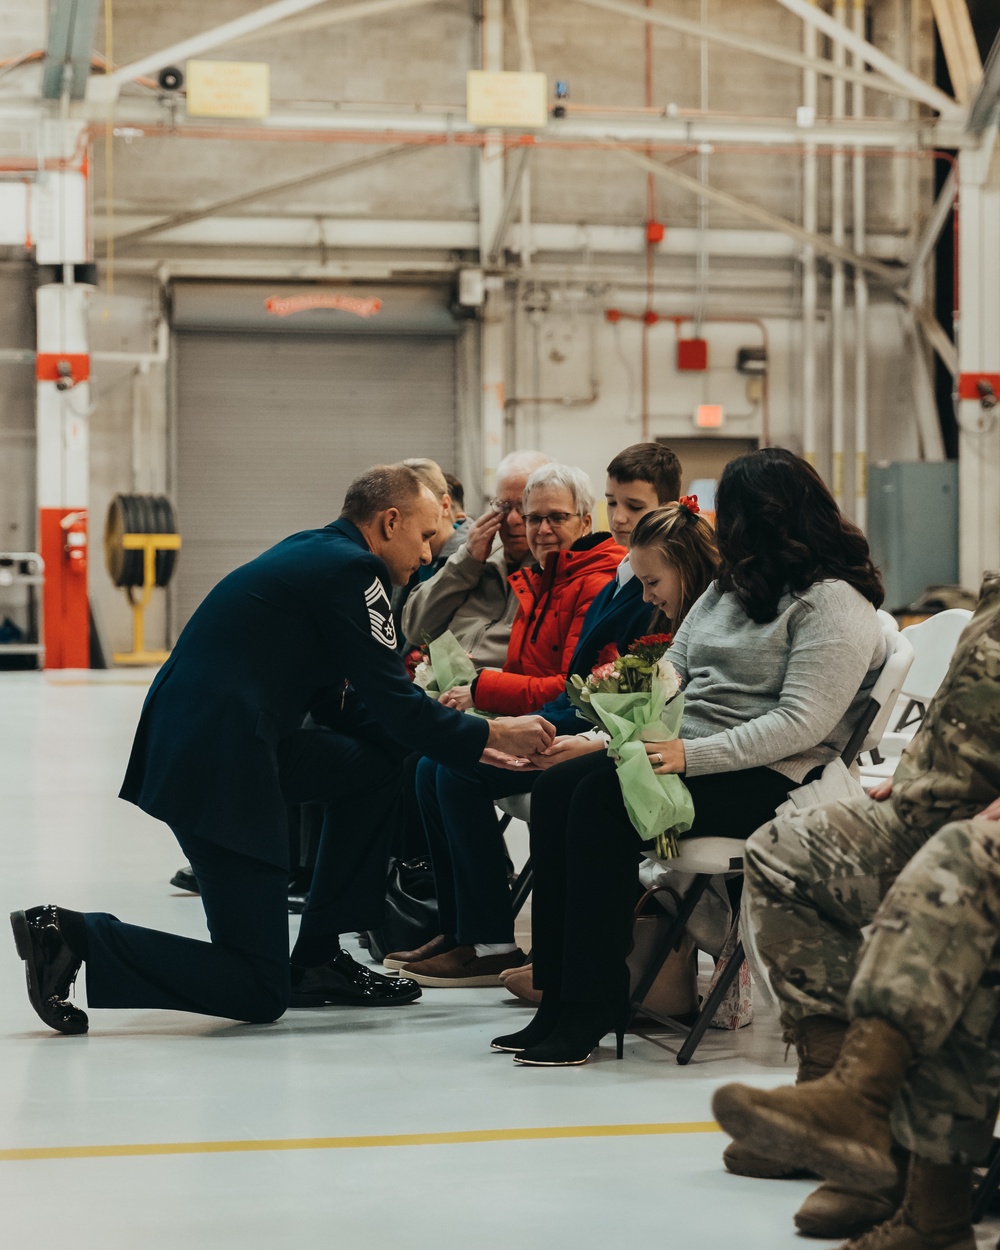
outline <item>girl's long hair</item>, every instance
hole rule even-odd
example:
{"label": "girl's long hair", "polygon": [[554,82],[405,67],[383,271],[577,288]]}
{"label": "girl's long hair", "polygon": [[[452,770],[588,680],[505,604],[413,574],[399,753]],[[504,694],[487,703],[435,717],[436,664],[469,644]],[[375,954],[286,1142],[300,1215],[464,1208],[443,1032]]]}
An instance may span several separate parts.
{"label": "girl's long hair", "polygon": [[741,456],[726,464],[717,490],[716,525],[721,562],[718,580],[721,590],[734,593],[749,617],[759,624],[775,619],[780,598],[787,593],[800,594],[820,580],[843,579],[878,609],[884,599],[883,583],[863,533],[843,516],[831,494],[813,467],[792,452],[778,448],[765,448]]}
{"label": "girl's long hair", "polygon": [[676,632],[691,607],[716,578],[720,559],[714,531],[706,519],[678,502],[655,509],[643,516],[632,531],[629,548],[654,548],[670,564],[678,570],[681,584],[681,604],[675,620],[669,620],[657,609],[651,626],[652,632]]}

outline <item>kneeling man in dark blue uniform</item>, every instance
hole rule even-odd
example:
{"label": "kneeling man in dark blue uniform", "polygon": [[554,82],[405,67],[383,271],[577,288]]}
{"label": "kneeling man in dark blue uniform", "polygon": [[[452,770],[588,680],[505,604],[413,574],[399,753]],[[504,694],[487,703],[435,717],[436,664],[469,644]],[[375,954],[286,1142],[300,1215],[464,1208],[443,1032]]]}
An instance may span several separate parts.
{"label": "kneeling man in dark blue uniform", "polygon": [[[524,757],[547,747],[555,731],[539,716],[480,720],[437,704],[409,682],[397,652],[388,593],[430,559],[428,541],[439,525],[440,504],[408,467],[373,467],[350,485],[340,520],[322,529],[295,534],[222,579],[195,612],[148,691],[120,795],[170,826],[197,875],[211,939],[208,943],[124,923],[106,913],[80,913],[52,905],[13,913],[11,920],[33,1007],[47,1025],[66,1034],[87,1032],[87,1013],[67,1000],[82,962],[86,963],[88,1005],[93,1007],[170,1008],[256,1022],[275,1021],[289,1005],[409,1002],[421,992],[412,982],[391,981],[362,967],[340,949],[339,933],[378,925],[384,900],[387,847],[397,806],[403,753],[417,749],[444,764],[466,767],[496,751]],[[289,853],[286,804],[305,801],[325,803],[326,815],[309,903],[289,962],[287,899]],[[329,729],[301,729],[308,709]]]}

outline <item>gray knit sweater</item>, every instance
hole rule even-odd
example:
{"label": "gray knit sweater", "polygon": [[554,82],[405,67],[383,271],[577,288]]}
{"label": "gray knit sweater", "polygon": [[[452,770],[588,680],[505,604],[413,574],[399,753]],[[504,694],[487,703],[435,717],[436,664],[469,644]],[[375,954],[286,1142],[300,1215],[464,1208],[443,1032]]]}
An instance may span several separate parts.
{"label": "gray knit sweater", "polygon": [[694,605],[678,632],[669,655],[684,683],[685,711],[681,733],[685,745],[686,771],[691,776],[768,766],[800,783],[816,765],[825,765],[841,753],[884,661],[885,646],[876,611],[866,599],[842,580],[819,582],[797,597],[787,594],[779,602],[776,619],[763,625],[750,620],[733,593],[722,593],[715,582]]}

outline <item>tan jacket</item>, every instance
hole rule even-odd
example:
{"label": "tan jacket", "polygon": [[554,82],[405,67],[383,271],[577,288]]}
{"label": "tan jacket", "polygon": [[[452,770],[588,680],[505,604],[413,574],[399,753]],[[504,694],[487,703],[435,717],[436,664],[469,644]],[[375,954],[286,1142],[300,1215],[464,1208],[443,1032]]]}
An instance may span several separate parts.
{"label": "tan jacket", "polygon": [[507,580],[507,566],[503,548],[499,544],[484,563],[469,555],[467,546],[463,544],[432,578],[416,586],[409,595],[402,616],[403,635],[416,647],[436,638],[449,629],[470,654],[477,668],[502,667],[506,659],[513,620],[518,608],[518,601]]}

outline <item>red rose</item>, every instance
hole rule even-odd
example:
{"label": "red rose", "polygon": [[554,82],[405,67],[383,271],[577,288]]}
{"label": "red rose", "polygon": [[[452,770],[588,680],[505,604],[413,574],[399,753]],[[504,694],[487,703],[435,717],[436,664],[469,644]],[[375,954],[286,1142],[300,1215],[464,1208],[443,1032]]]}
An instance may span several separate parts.
{"label": "red rose", "polygon": [[612,642],[601,649],[597,657],[595,668],[602,667],[615,661],[620,658],[620,653],[616,643]]}

